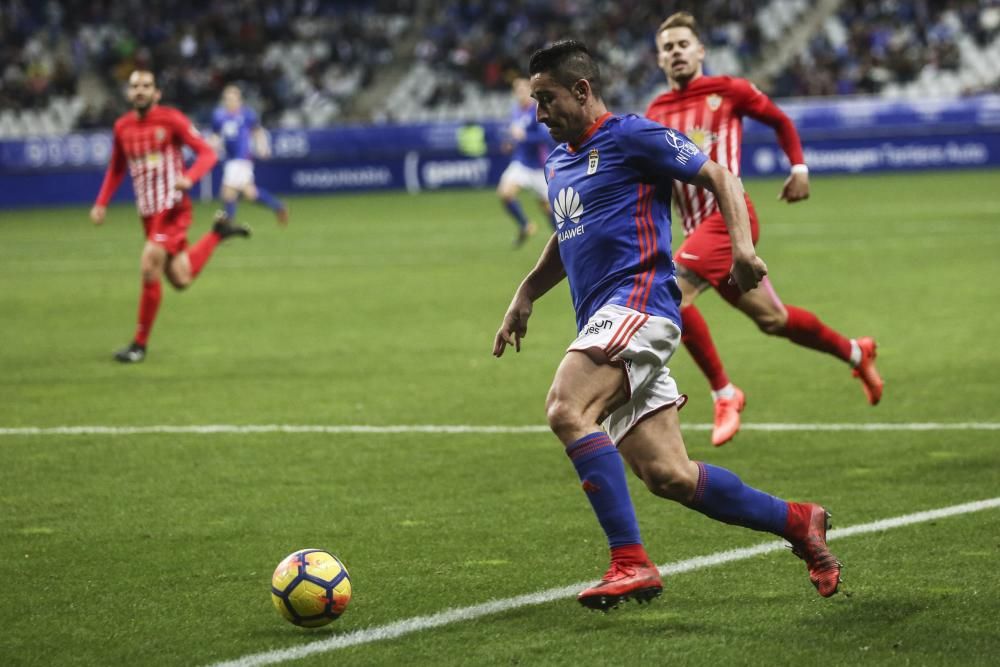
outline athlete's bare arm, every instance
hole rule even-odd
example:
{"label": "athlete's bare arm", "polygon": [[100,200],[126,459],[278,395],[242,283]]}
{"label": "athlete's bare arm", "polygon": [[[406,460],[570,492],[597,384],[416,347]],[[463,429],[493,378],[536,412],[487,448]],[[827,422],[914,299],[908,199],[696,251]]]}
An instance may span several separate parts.
{"label": "athlete's bare arm", "polygon": [[519,286],[505,315],[495,338],[493,352],[494,356],[501,357],[508,345],[512,345],[519,353],[521,340],[527,334],[527,322],[532,312],[533,303],[553,287],[563,280],[566,275],[559,251],[557,235],[553,234],[546,245],[536,265],[529,273]]}
{"label": "athlete's bare arm", "polygon": [[712,160],[707,160],[691,183],[712,192],[717,199],[730,236],[733,256],[732,279],[741,290],[746,292],[756,287],[767,273],[767,267],[763,260],[756,255],[751,237],[749,216],[742,184],[731,172]]}

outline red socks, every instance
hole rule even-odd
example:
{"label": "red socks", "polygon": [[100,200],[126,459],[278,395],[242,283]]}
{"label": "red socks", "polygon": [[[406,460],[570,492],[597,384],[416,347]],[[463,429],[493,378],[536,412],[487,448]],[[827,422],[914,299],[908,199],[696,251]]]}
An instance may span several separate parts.
{"label": "red socks", "polygon": [[778,334],[797,344],[816,350],[826,352],[843,360],[849,362],[851,354],[851,345],[850,340],[827,326],[812,313],[806,310],[793,306],[786,306],[788,317],[784,330]]}
{"label": "red socks", "polygon": [[162,294],[161,282],[159,280],[152,282],[143,282],[139,303],[138,322],[134,342],[145,347],[160,305]]}
{"label": "red socks", "polygon": [[682,341],[696,363],[708,380],[713,391],[721,389],[729,384],[729,379],[724,369],[711,336],[708,326],[700,312],[693,304],[681,309],[682,327]]}
{"label": "red socks", "polygon": [[211,256],[222,237],[213,231],[206,234],[187,251],[188,256],[191,268],[192,278],[196,277],[200,272]]}
{"label": "red socks", "polygon": [[650,562],[648,555],[642,544],[630,544],[611,548],[611,560],[615,562],[633,564],[640,564],[644,565]]}

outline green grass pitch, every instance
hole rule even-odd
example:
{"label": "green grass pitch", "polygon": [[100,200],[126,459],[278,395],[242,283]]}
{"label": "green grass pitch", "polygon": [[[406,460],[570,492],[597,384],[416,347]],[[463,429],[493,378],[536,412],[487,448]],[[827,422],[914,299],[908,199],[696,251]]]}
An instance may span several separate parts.
{"label": "green grass pitch", "polygon": [[[22,427],[247,424],[328,425],[544,425],[544,392],[575,326],[564,285],[538,302],[521,355],[491,358],[492,339],[511,294],[545,243],[540,235],[519,252],[509,248],[514,229],[490,191],[291,198],[292,224],[281,231],[266,210],[243,204],[238,215],[254,227],[255,238],[224,243],[189,292],[166,291],[145,364],[122,367],[110,355],[132,335],[137,300],[140,229],[132,206],[115,206],[103,228],[92,228],[85,207],[0,212],[0,429],[0,542],[0,665],[201,665],[294,647],[419,616],[598,579],[606,564],[606,547],[572,470],[553,437],[543,432],[518,434],[416,433],[26,434]],[[699,301],[731,376],[749,395],[745,423],[823,424],[1000,422],[1000,198],[997,171],[814,178],[811,200],[792,206],[776,201],[779,181],[748,182],[764,226],[759,251],[781,296],[850,335],[876,335],[886,390],[882,405],[871,409],[845,365],[765,335],[709,292]],[[799,560],[782,551],[666,578],[664,595],[649,606],[629,605],[608,615],[586,612],[570,597],[307,657],[301,665],[995,664],[1000,647],[1000,510],[993,509],[833,541],[850,595],[818,599]],[[713,450],[703,429],[684,433],[692,456],[732,468],[751,484],[792,499],[818,499],[833,511],[835,528],[1000,496],[1000,430],[742,432],[732,444]],[[312,632],[290,626],[271,609],[268,579],[281,557],[304,546],[329,549],[348,564],[355,596],[343,619]],[[769,541],[771,537],[721,525],[651,495],[631,482],[649,553],[661,564]],[[712,415],[706,384],[682,349],[670,364],[690,402],[680,415],[686,425],[708,424]],[[212,208],[199,205],[192,239],[208,229]]]}

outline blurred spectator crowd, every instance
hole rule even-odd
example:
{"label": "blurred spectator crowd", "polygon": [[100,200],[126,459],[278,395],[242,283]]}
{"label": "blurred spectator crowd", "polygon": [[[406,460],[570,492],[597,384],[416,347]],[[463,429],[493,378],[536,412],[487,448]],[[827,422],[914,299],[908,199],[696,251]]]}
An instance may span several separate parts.
{"label": "blurred spectator crowd", "polygon": [[[656,27],[680,6],[677,2],[642,0],[587,2],[580,0],[543,1],[539,0],[449,0],[439,2],[416,47],[417,61],[425,63],[436,73],[433,90],[429,92],[425,105],[462,104],[466,95],[494,91],[508,91],[511,78],[526,74],[528,54],[548,43],[571,36],[582,41],[602,58],[605,97],[612,108],[635,108],[638,98],[663,78],[657,67],[653,38]],[[708,0],[684,4],[705,28],[703,38],[711,49],[726,50],[726,66],[731,68],[758,58],[763,40],[757,19],[761,3],[726,0]]]}
{"label": "blurred spectator crowd", "polygon": [[[994,0],[843,0],[839,9],[809,43],[808,48],[791,63],[773,82],[772,93],[779,97],[881,93],[889,87],[900,87],[914,82],[922,72],[957,72],[963,64],[959,46],[964,37],[976,48],[970,50],[971,59],[976,59],[975,50],[988,48],[1000,35],[1000,2]],[[977,92],[976,88],[989,89],[990,85],[971,81],[964,93]],[[1000,61],[985,65],[1000,68]]]}
{"label": "blurred spectator crowd", "polygon": [[[109,126],[126,107],[121,92],[128,74],[137,66],[156,70],[165,99],[204,123],[227,82],[241,83],[248,102],[260,111],[266,124],[293,127],[322,126],[348,118],[382,121],[463,117],[462,113],[501,117],[507,113],[509,81],[524,71],[528,54],[546,43],[569,36],[583,40],[602,58],[607,102],[615,109],[638,110],[665,81],[656,64],[653,31],[666,16],[680,9],[691,11],[701,23],[711,72],[744,75],[772,55],[817,4],[801,0],[708,0],[685,2],[663,0],[0,0],[0,137],[42,131]],[[801,49],[771,80],[757,82],[776,97],[871,93],[892,94],[931,72],[957,72],[993,47],[1000,59],[1000,0],[842,0]],[[1000,65],[985,56],[947,92],[971,92],[996,88]],[[369,90],[377,90],[362,105],[357,101]]]}
{"label": "blurred spectator crowd", "polygon": [[394,58],[393,40],[409,27],[414,0],[0,0],[0,108],[8,110],[42,110],[61,97],[82,94],[87,100],[75,123],[77,127],[107,127],[126,107],[121,91],[130,72],[137,67],[152,67],[157,74],[164,98],[200,120],[208,117],[226,82],[242,82],[245,95],[269,122],[277,122],[285,111],[311,109],[318,124],[334,121],[342,104],[366,85],[374,69]]}

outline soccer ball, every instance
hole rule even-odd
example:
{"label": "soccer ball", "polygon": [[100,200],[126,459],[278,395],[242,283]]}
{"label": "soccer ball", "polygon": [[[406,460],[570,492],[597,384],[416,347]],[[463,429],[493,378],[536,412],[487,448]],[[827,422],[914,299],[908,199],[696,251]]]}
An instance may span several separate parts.
{"label": "soccer ball", "polygon": [[345,610],[352,596],[352,584],[346,567],[334,555],[319,549],[304,549],[292,553],[279,563],[272,577],[271,596],[274,606],[283,617],[294,624],[306,627],[319,627],[327,624],[338,618]]}

